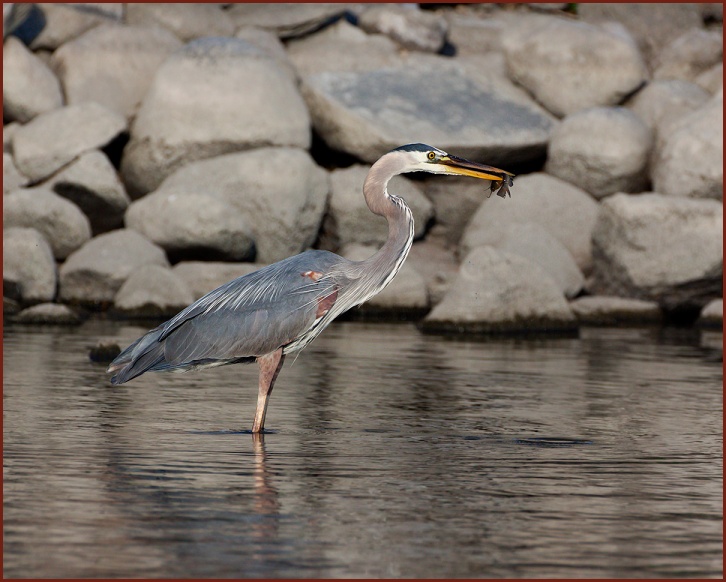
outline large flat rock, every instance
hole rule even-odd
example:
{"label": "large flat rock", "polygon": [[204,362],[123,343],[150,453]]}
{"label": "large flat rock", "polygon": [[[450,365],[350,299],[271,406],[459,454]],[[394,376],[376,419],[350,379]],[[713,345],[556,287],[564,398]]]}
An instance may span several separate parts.
{"label": "large flat rock", "polygon": [[330,147],[347,152],[371,163],[388,151],[403,144],[420,141],[471,159],[484,160],[489,164],[508,163],[530,159],[544,153],[553,121],[533,103],[526,105],[493,87],[484,87],[466,74],[464,68],[443,59],[410,60],[406,65],[359,72],[323,72],[305,77],[302,88],[315,128]]}

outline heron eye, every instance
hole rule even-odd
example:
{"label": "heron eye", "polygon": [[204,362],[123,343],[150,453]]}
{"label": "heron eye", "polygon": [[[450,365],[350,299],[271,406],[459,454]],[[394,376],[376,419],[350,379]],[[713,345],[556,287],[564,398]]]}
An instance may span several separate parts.
{"label": "heron eye", "polygon": [[429,151],[431,152],[428,152],[427,156],[429,160],[434,160],[436,157],[435,153],[433,151]]}

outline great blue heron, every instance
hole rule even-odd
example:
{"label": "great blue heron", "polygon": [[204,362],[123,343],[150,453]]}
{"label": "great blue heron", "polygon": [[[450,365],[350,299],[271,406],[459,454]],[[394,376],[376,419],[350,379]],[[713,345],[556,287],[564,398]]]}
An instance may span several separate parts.
{"label": "great blue heron", "polygon": [[413,216],[404,200],[388,193],[387,184],[394,175],[420,171],[438,174],[470,176],[491,181],[490,190],[505,198],[514,175],[496,168],[467,161],[430,146],[418,143],[402,146],[382,156],[371,168],[364,183],[363,192],[368,207],[374,214],[386,217],[389,231],[387,241],[375,255],[364,261],[351,261],[327,251],[309,250],[236,279],[210,292],[172,318],[133,342],[109,365],[108,372],[117,372],[110,382],[122,384],[148,371],[176,370],[181,371],[256,361],[259,366],[259,392],[252,433],[263,431],[269,397],[286,355],[303,349],[340,314],[374,296],[388,285],[400,269],[411,247],[414,235]]}

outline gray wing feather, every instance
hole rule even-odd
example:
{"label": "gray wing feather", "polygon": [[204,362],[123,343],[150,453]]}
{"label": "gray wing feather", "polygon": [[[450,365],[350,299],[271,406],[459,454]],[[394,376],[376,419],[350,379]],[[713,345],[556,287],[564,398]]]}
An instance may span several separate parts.
{"label": "gray wing feather", "polygon": [[318,298],[332,291],[338,283],[331,278],[325,277],[316,282],[302,274],[307,271],[318,271],[326,274],[344,259],[327,251],[307,251],[234,280],[212,291],[163,324],[151,331],[128,347],[109,367],[109,371],[120,371],[111,382],[122,383],[148,370],[194,367],[195,363],[238,361],[269,353],[290,342],[308,330],[315,323]]}

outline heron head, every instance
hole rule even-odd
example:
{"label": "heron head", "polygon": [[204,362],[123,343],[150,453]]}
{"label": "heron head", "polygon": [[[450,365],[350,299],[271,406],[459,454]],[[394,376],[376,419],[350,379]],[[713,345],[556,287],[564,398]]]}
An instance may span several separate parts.
{"label": "heron head", "polygon": [[438,174],[451,175],[462,175],[491,181],[491,191],[498,190],[497,194],[503,197],[509,192],[508,188],[512,185],[514,175],[501,169],[473,162],[451,155],[444,151],[425,144],[417,143],[405,145],[395,149],[391,153],[404,157],[402,173],[421,171]]}

